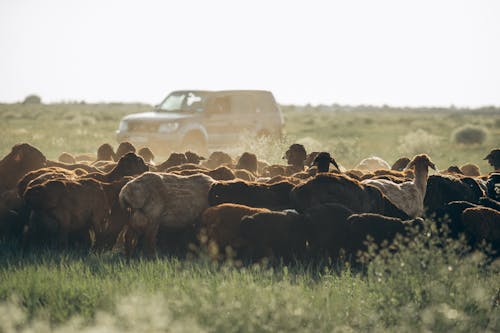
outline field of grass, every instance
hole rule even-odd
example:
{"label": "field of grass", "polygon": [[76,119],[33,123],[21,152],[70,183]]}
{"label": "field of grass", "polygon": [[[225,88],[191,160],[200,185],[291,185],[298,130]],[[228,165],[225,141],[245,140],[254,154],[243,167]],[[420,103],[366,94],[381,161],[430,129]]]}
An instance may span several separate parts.
{"label": "field of grass", "polygon": [[[202,257],[187,260],[163,256],[155,260],[132,260],[129,264],[117,253],[92,254],[80,253],[33,252],[22,255],[12,243],[0,243],[0,332],[22,331],[29,332],[67,331],[194,332],[406,332],[410,331],[467,332],[500,332],[500,261],[492,262],[479,253],[465,255],[463,243],[441,240],[434,231],[430,229],[414,238],[412,243],[393,256],[386,250],[361,267],[327,261],[320,263],[305,262],[288,265],[242,265],[231,262],[216,264]],[[286,145],[296,140],[302,142],[311,150],[330,150],[341,164],[351,167],[363,157],[378,155],[392,162],[398,157],[423,151],[429,153],[439,167],[470,162],[478,163],[484,171],[490,170],[481,158],[492,148],[500,145],[500,112],[452,110],[427,111],[374,109],[323,111],[312,108],[304,111],[284,106],[287,138],[281,142],[242,142],[240,149],[257,151],[258,155],[271,161],[279,161]],[[16,142],[29,142],[38,147],[50,158],[56,158],[62,152],[93,152],[103,142],[115,143],[114,132],[120,118],[125,114],[150,110],[147,105],[107,105],[61,104],[57,105],[0,105],[1,155],[5,155]],[[453,144],[450,138],[453,130],[465,124],[475,124],[483,127],[490,133],[485,143],[470,147]]]}

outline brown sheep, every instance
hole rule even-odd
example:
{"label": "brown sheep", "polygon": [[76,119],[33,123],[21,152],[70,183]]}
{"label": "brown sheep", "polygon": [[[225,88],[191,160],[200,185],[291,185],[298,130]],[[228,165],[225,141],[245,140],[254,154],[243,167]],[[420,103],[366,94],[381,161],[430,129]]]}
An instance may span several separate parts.
{"label": "brown sheep", "polygon": [[96,172],[101,172],[96,167],[83,163],[68,164],[60,162],[53,161],[51,160],[47,160],[46,165],[48,167],[56,167],[65,169],[70,170],[82,169],[89,173]]}
{"label": "brown sheep", "polygon": [[255,181],[256,177],[251,172],[244,169],[235,169],[237,170],[233,170],[233,172],[236,177],[236,178],[247,181]]}
{"label": "brown sheep", "polygon": [[226,165],[232,167],[234,166],[234,162],[230,155],[224,152],[220,151],[214,151],[209,157],[202,165],[208,168],[213,169],[214,169],[222,165]]}
{"label": "brown sheep", "polygon": [[226,247],[230,247],[238,252],[246,247],[247,244],[241,235],[240,228],[240,222],[243,217],[263,212],[270,212],[270,210],[263,208],[256,208],[243,205],[227,203],[211,207],[205,210],[201,217],[201,224],[202,232],[206,236],[209,247],[217,246],[217,251],[226,249]]}
{"label": "brown sheep", "polygon": [[198,164],[203,160],[205,160],[205,157],[199,155],[193,152],[189,151],[188,150],[185,154],[187,161],[187,163]]}
{"label": "brown sheep", "polygon": [[121,157],[130,152],[135,153],[136,151],[136,149],[134,145],[129,142],[121,142],[118,147],[115,154],[115,161],[118,161]]}
{"label": "brown sheep", "polygon": [[287,170],[286,166],[282,165],[278,165],[274,164],[275,165],[270,165],[263,168],[262,175],[265,177],[270,177],[272,178],[278,176],[284,176],[287,174]]}
{"label": "brown sheep", "polygon": [[76,163],[76,159],[75,158],[72,154],[65,152],[63,152],[60,156],[59,154],[58,161],[59,161],[63,163],[70,164],[74,164]]}
{"label": "brown sheep", "polygon": [[117,158],[112,146],[109,143],[105,143],[98,147],[97,153],[97,157],[96,161],[113,161],[117,160]]}
{"label": "brown sheep", "polygon": [[55,240],[60,247],[67,248],[70,236],[81,237],[85,246],[89,247],[89,232],[92,231],[96,234],[103,229],[104,225],[109,217],[110,207],[100,182],[92,179],[87,179],[76,181],[59,179],[51,180],[39,185],[28,187],[24,195],[24,200],[32,212],[24,243],[26,244],[42,230],[46,231],[55,236]]}
{"label": "brown sheep", "polygon": [[154,164],[154,160],[155,156],[149,147],[143,147],[141,148],[140,148],[137,154],[137,155],[141,156],[146,163],[150,164]]}
{"label": "brown sheep", "polygon": [[105,174],[99,173],[91,173],[82,177],[88,178],[92,178],[104,182],[110,183],[121,179],[126,176],[133,176],[141,174],[145,172],[149,171],[149,169],[142,158],[134,153],[130,152],[121,157],[117,164],[110,172]]}
{"label": "brown sheep", "polygon": [[179,166],[188,163],[188,161],[184,153],[171,153],[168,159],[162,163],[156,166],[156,171],[159,172],[164,172],[168,169],[175,166]]}
{"label": "brown sheep", "polygon": [[460,168],[461,172],[466,176],[474,177],[478,177],[482,175],[481,174],[479,167],[475,164],[468,163],[463,165]]}
{"label": "brown sheep", "polygon": [[244,169],[249,171],[254,174],[258,173],[257,172],[257,158],[255,154],[247,152],[244,152],[239,158],[235,168],[238,169]]}
{"label": "brown sheep", "polygon": [[154,256],[156,252],[156,240],[158,232],[160,226],[175,228],[183,228],[198,224],[200,216],[208,206],[208,193],[211,186],[215,181],[208,176],[199,174],[188,176],[183,176],[172,174],[147,172],[127,183],[122,189],[119,195],[120,205],[131,213],[127,226],[128,230],[125,245],[127,257],[131,255],[135,248],[138,238],[144,238],[144,250],[148,256]]}
{"label": "brown sheep", "polygon": [[208,171],[212,170],[201,165],[190,163],[185,163],[187,164],[183,164],[171,167],[165,170],[165,172],[174,172],[188,170],[203,170]]}
{"label": "brown sheep", "polygon": [[404,212],[399,209],[376,188],[368,185],[364,185],[358,181],[347,176],[328,173],[321,173],[313,178],[295,187],[290,194],[293,206],[297,211],[302,212],[316,205],[330,203],[337,203],[343,205],[356,213],[363,213],[367,212],[384,214],[385,215],[407,219],[408,217]]}
{"label": "brown sheep", "polygon": [[486,160],[487,160],[489,164],[493,167],[494,171],[499,170],[500,170],[500,149],[498,148],[491,150],[489,154],[483,159]]}
{"label": "brown sheep", "polygon": [[328,152],[320,152],[316,157],[314,160],[313,165],[317,166],[318,170],[318,172],[328,172],[329,170],[329,164],[330,164],[334,165],[340,172],[340,170],[336,162],[330,155]]}
{"label": "brown sheep", "polygon": [[18,144],[12,147],[11,152],[4,157],[0,162],[0,193],[15,188],[19,180],[26,174],[31,171],[45,167],[47,162],[45,156],[36,148],[26,143]]}
{"label": "brown sheep", "polygon": [[350,240],[348,236],[349,232],[347,221],[348,217],[353,214],[353,211],[343,205],[328,203],[315,206],[306,210],[304,214],[304,218],[307,224],[309,230],[308,241],[311,252],[314,256],[321,258],[325,255],[333,259],[338,259],[342,249],[348,249]]}
{"label": "brown sheep", "polygon": [[242,237],[248,244],[248,249],[253,259],[259,259],[265,257],[283,258],[284,260],[288,261],[296,257],[300,257],[304,256],[306,248],[307,232],[307,228],[302,216],[293,210],[286,210],[284,211],[263,212],[250,216],[246,216],[241,219],[240,228]]}
{"label": "brown sheep", "polygon": [[242,181],[225,181],[215,183],[211,188],[209,192],[209,203],[212,206],[224,203],[233,203],[245,205],[253,207],[259,207],[277,210],[291,208],[290,195],[290,191],[293,189],[294,185],[288,182],[282,182],[271,184],[254,183]]}
{"label": "brown sheep", "polygon": [[500,250],[500,212],[490,208],[482,207],[466,208],[462,214],[462,220],[465,232],[473,245],[480,243],[483,240],[492,245],[493,250],[497,251]]}
{"label": "brown sheep", "polygon": [[81,154],[75,155],[76,164],[77,163],[86,163],[97,160],[96,159],[96,155],[95,155],[91,153],[83,153]]}
{"label": "brown sheep", "polygon": [[308,154],[304,162],[305,166],[309,167],[313,166],[313,163],[319,153],[320,152],[312,152]]}
{"label": "brown sheep", "polygon": [[405,221],[400,219],[385,216],[378,214],[363,213],[365,214],[352,214],[347,220],[349,231],[347,237],[348,237],[350,246],[347,250],[347,253],[354,256],[367,250],[366,243],[368,235],[377,246],[382,246],[386,241],[388,246],[393,242],[397,234],[407,237],[409,228],[423,228],[423,220],[420,218]]}
{"label": "brown sheep", "polygon": [[285,156],[282,158],[287,160],[287,164],[294,167],[295,172],[299,172],[303,170],[304,170],[305,162],[307,155],[305,148],[302,144],[292,144],[285,153]]}
{"label": "brown sheep", "polygon": [[402,157],[395,161],[390,170],[401,171],[405,170],[405,169],[410,162],[410,159],[407,157]]}
{"label": "brown sheep", "polygon": [[213,170],[197,169],[191,169],[176,171],[171,172],[173,173],[185,176],[197,174],[204,174],[218,181],[228,180],[232,180],[236,178],[235,174],[234,174],[233,170],[232,170],[225,166],[221,166]]}
{"label": "brown sheep", "polygon": [[297,178],[290,176],[277,176],[267,180],[265,183],[270,184],[274,184],[285,181],[295,185],[297,185],[303,182],[303,180],[299,178]]}

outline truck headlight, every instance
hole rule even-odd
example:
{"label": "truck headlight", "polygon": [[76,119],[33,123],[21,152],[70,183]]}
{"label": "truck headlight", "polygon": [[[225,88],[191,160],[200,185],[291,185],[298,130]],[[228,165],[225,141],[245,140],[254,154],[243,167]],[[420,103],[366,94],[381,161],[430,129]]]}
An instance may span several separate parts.
{"label": "truck headlight", "polygon": [[119,125],[119,127],[118,131],[120,132],[124,132],[128,130],[128,122],[123,120],[122,120]]}
{"label": "truck headlight", "polygon": [[158,132],[163,133],[168,133],[173,132],[177,130],[179,126],[179,123],[177,122],[170,122],[168,123],[164,123],[160,124],[159,129],[158,127]]}

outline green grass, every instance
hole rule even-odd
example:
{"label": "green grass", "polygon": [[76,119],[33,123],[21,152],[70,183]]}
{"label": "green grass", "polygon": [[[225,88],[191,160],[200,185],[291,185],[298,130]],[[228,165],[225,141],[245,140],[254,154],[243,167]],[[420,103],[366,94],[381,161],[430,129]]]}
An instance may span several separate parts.
{"label": "green grass", "polygon": [[494,304],[500,285],[500,262],[490,264],[482,254],[464,255],[462,243],[442,243],[438,238],[421,235],[395,255],[384,250],[365,266],[354,269],[347,265],[300,263],[289,265],[263,265],[236,266],[229,263],[218,264],[202,259],[181,260],[174,258],[162,258],[155,260],[133,260],[128,264],[117,254],[90,255],[64,254],[51,252],[31,253],[23,257],[5,244],[1,244],[0,275],[0,331],[48,328],[64,331],[87,328],[123,331],[156,331],[263,332],[401,331],[451,331],[456,332],[489,331],[494,332],[500,330],[500,307]]}
{"label": "green grass", "polygon": [[[462,242],[445,243],[440,238],[423,233],[410,246],[394,255],[384,251],[362,267],[351,268],[348,264],[303,262],[291,265],[250,265],[216,264],[202,258],[186,260],[164,257],[154,260],[136,260],[126,263],[120,254],[110,253],[101,254],[61,253],[42,251],[21,254],[13,244],[0,242],[0,332],[22,331],[31,332],[88,330],[92,331],[283,332],[398,332],[421,331],[456,332],[500,332],[500,307],[494,304],[500,288],[500,261],[491,263],[482,254],[464,255]],[[309,150],[330,150],[341,164],[351,168],[363,157],[378,155],[391,162],[401,155],[412,155],[422,149],[428,152],[441,169],[451,164],[478,163],[483,171],[490,170],[481,158],[500,142],[500,115],[479,110],[438,110],[434,112],[366,107],[349,110],[345,107],[335,107],[337,111],[324,112],[311,107],[304,112],[283,106],[286,123],[286,138],[279,142],[245,140],[238,149],[256,151],[259,157],[278,162],[287,145],[297,140],[304,143]],[[87,105],[83,104],[33,105],[0,105],[0,155],[5,155],[16,142],[28,142],[38,146],[49,158],[56,158],[63,150],[75,153],[92,152],[103,142],[115,142],[114,134],[119,120],[125,114],[150,110],[148,105]],[[452,130],[466,124],[480,125],[488,129],[489,135],[483,146],[456,146],[451,140]]]}

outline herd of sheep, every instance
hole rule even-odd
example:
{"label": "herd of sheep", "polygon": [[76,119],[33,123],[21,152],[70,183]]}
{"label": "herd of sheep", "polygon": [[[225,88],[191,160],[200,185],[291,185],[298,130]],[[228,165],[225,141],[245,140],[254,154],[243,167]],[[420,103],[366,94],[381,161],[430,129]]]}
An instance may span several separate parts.
{"label": "herd of sheep", "polygon": [[490,243],[494,251],[500,250],[500,149],[494,149],[485,157],[493,168],[490,174],[481,174],[477,165],[455,166],[439,171],[426,154],[397,160],[392,166],[378,157],[365,158],[354,169],[346,170],[327,152],[313,152],[308,154],[302,145],[293,143],[284,154],[285,165],[272,165],[258,159],[254,153],[245,152],[235,160],[225,152],[214,152],[206,159],[193,152],[173,153],[165,162],[154,164],[154,154],[147,147],[137,151],[131,143],[123,142],[115,151],[109,143],[98,147],[97,155],[89,154],[77,156],[64,152],[57,161],[48,160],[37,148],[25,143],[16,145],[0,162],[0,238],[18,243],[21,249],[43,247],[92,249],[96,251],[123,249],[128,259],[133,255],[155,256],[158,251],[185,251],[192,245],[206,244],[214,256],[220,257],[229,252],[246,259],[277,258],[288,260],[308,257],[353,258],[366,248],[367,236],[377,244],[393,241],[398,233],[403,236],[422,229],[424,217],[432,217],[433,223],[448,223],[451,238],[464,234],[471,247],[483,242]]}

